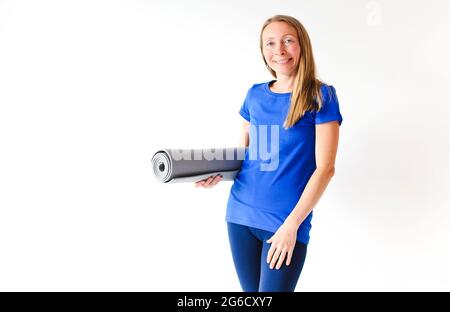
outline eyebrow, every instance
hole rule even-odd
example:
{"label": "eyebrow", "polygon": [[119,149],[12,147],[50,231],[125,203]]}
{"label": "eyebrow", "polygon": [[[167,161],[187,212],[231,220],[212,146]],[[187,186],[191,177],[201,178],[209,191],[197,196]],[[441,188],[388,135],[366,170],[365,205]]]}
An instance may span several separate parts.
{"label": "eyebrow", "polygon": [[[295,37],[295,35],[291,34],[286,34],[281,37],[291,36]],[[276,39],[273,37],[268,37],[270,38],[265,38],[265,40],[272,39]]]}
{"label": "eyebrow", "polygon": [[[282,36],[281,37],[281,38],[285,37],[290,36],[295,38],[295,35],[287,34]],[[267,40],[276,39],[273,37],[268,37],[270,38],[266,38],[262,41],[266,42]]]}

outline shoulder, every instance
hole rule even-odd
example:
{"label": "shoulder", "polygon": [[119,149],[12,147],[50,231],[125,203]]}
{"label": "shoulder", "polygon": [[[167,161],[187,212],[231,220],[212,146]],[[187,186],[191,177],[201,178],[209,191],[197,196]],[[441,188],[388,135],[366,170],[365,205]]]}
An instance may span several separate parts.
{"label": "shoulder", "polygon": [[271,81],[267,82],[259,82],[254,84],[250,87],[248,88],[247,93],[247,98],[249,98],[255,96],[259,98],[259,97],[267,95],[266,94],[266,89],[268,88],[267,86],[270,82]]}
{"label": "shoulder", "polygon": [[319,108],[315,116],[315,120],[316,124],[323,123],[331,121],[338,121],[340,126],[343,119],[341,113],[340,114],[339,102],[336,94],[336,90],[333,85],[329,84],[325,84],[323,83],[320,88],[321,95],[322,99],[322,104]]}
{"label": "shoulder", "polygon": [[326,103],[326,102],[335,101],[337,100],[336,90],[333,85],[324,83],[322,83],[320,89],[321,95],[322,97],[322,101]]}
{"label": "shoulder", "polygon": [[260,82],[253,84],[250,88],[250,90],[258,92],[259,91],[264,91],[266,87],[270,82],[271,81],[266,81],[268,82]]}

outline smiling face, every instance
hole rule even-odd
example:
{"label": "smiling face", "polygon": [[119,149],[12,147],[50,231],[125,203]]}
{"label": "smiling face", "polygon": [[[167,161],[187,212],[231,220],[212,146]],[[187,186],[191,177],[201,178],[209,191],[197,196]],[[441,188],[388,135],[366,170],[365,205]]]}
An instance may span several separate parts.
{"label": "smiling face", "polygon": [[280,75],[289,76],[295,76],[300,59],[300,47],[295,28],[285,22],[273,22],[268,25],[265,28],[262,35],[262,50],[266,62],[276,73],[278,78]]}

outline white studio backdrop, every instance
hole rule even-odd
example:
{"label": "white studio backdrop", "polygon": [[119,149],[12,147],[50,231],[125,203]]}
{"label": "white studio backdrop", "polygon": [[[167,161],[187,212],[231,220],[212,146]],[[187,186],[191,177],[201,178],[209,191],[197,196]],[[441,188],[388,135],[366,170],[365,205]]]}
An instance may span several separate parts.
{"label": "white studio backdrop", "polygon": [[351,291],[450,290],[450,275],[449,144],[449,58],[450,4],[446,1],[367,1],[357,0],[335,1],[121,1],[0,1],[0,291],[240,291],[229,248],[224,217],[231,182],[223,182],[211,189],[196,189],[193,184],[163,185],[154,180],[150,164],[151,155],[160,147],[198,148],[236,146],[242,120],[238,112],[250,85],[272,79],[264,65],[258,47],[259,30],[265,19],[276,14],[288,14],[300,19],[310,34],[320,77],[336,88],[344,121],[341,128],[336,173],[315,211],[308,254],[296,291]]}

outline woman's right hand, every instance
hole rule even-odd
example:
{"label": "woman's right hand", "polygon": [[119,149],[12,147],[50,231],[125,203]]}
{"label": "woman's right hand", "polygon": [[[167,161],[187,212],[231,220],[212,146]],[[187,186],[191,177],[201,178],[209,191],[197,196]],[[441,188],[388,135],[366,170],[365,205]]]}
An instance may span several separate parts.
{"label": "woman's right hand", "polygon": [[211,188],[212,187],[216,185],[222,180],[222,176],[221,175],[218,175],[214,176],[210,176],[209,178],[196,182],[195,183],[195,187]]}

